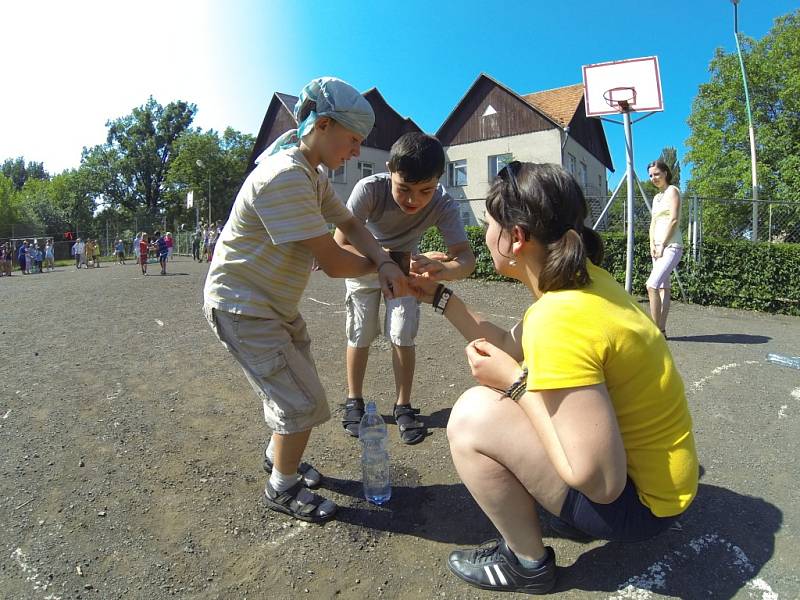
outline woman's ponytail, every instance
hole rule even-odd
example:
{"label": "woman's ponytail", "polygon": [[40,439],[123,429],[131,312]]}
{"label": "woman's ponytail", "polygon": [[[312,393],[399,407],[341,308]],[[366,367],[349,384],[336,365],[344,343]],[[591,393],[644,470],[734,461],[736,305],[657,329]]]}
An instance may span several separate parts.
{"label": "woman's ponytail", "polygon": [[559,239],[547,244],[547,255],[542,269],[539,276],[539,287],[542,292],[554,290],[581,288],[589,282],[589,276],[586,265],[587,254],[582,237],[575,229],[570,227],[563,234]]}

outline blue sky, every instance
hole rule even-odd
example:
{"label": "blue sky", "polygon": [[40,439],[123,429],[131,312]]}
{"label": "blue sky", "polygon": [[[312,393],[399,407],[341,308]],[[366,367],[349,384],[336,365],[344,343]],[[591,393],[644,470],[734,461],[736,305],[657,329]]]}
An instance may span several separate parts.
{"label": "blue sky", "polygon": [[[380,1],[178,0],[55,1],[29,0],[3,7],[6,29],[0,39],[1,56],[17,58],[5,61],[0,106],[0,159],[24,155],[27,160],[43,161],[51,174],[79,164],[81,147],[104,142],[106,120],[127,114],[152,94],[162,105],[178,98],[198,105],[196,126],[221,130],[228,126],[256,135],[273,91],[296,94],[311,77],[335,74],[363,90],[376,86],[397,111],[414,119],[424,130],[434,133],[481,71],[521,94],[580,82],[583,64],[653,55],[660,61],[665,110],[634,126],[636,172],[644,176],[646,163],[656,157],[664,146],[676,146],[682,159],[689,131],[686,121],[699,85],[708,80],[708,65],[717,46],[734,52],[733,6],[729,0],[678,0],[668,3],[605,3],[594,1],[445,2],[410,0],[394,3]],[[775,18],[797,8],[797,0],[740,0],[739,31],[757,39],[768,32]],[[612,185],[625,173],[624,134],[621,126],[604,124],[617,172],[609,178]]]}

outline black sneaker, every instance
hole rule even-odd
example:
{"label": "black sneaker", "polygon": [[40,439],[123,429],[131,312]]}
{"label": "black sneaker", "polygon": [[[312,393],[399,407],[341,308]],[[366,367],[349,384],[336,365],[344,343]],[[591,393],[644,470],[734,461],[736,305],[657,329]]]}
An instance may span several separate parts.
{"label": "black sneaker", "polygon": [[531,594],[545,594],[552,590],[556,582],[555,554],[551,547],[546,547],[546,559],[537,567],[529,569],[522,566],[503,538],[499,540],[492,540],[474,549],[453,551],[448,558],[448,566],[453,573],[471,585],[483,589],[498,591],[520,592]]}

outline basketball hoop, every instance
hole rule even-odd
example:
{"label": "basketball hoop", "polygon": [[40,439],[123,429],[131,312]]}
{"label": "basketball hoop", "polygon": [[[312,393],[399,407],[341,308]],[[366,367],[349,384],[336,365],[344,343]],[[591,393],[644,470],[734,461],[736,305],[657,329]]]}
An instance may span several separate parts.
{"label": "basketball hoop", "polygon": [[617,87],[606,90],[603,94],[603,97],[607,105],[621,112],[627,112],[630,110],[631,106],[636,104],[636,89],[633,87]]}

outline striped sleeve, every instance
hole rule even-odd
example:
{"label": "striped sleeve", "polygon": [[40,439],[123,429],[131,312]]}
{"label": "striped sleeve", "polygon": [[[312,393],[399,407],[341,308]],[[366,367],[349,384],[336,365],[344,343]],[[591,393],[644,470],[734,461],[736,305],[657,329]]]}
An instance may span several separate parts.
{"label": "striped sleeve", "polygon": [[335,192],[327,177],[323,175],[319,179],[319,190],[322,214],[327,223],[331,223],[337,225],[346,221],[353,216],[352,212],[347,208]]}
{"label": "striped sleeve", "polygon": [[316,194],[309,178],[301,169],[287,169],[274,177],[253,199],[254,210],[263,224],[273,244],[280,244],[314,238],[328,233],[326,223],[321,213]]}

